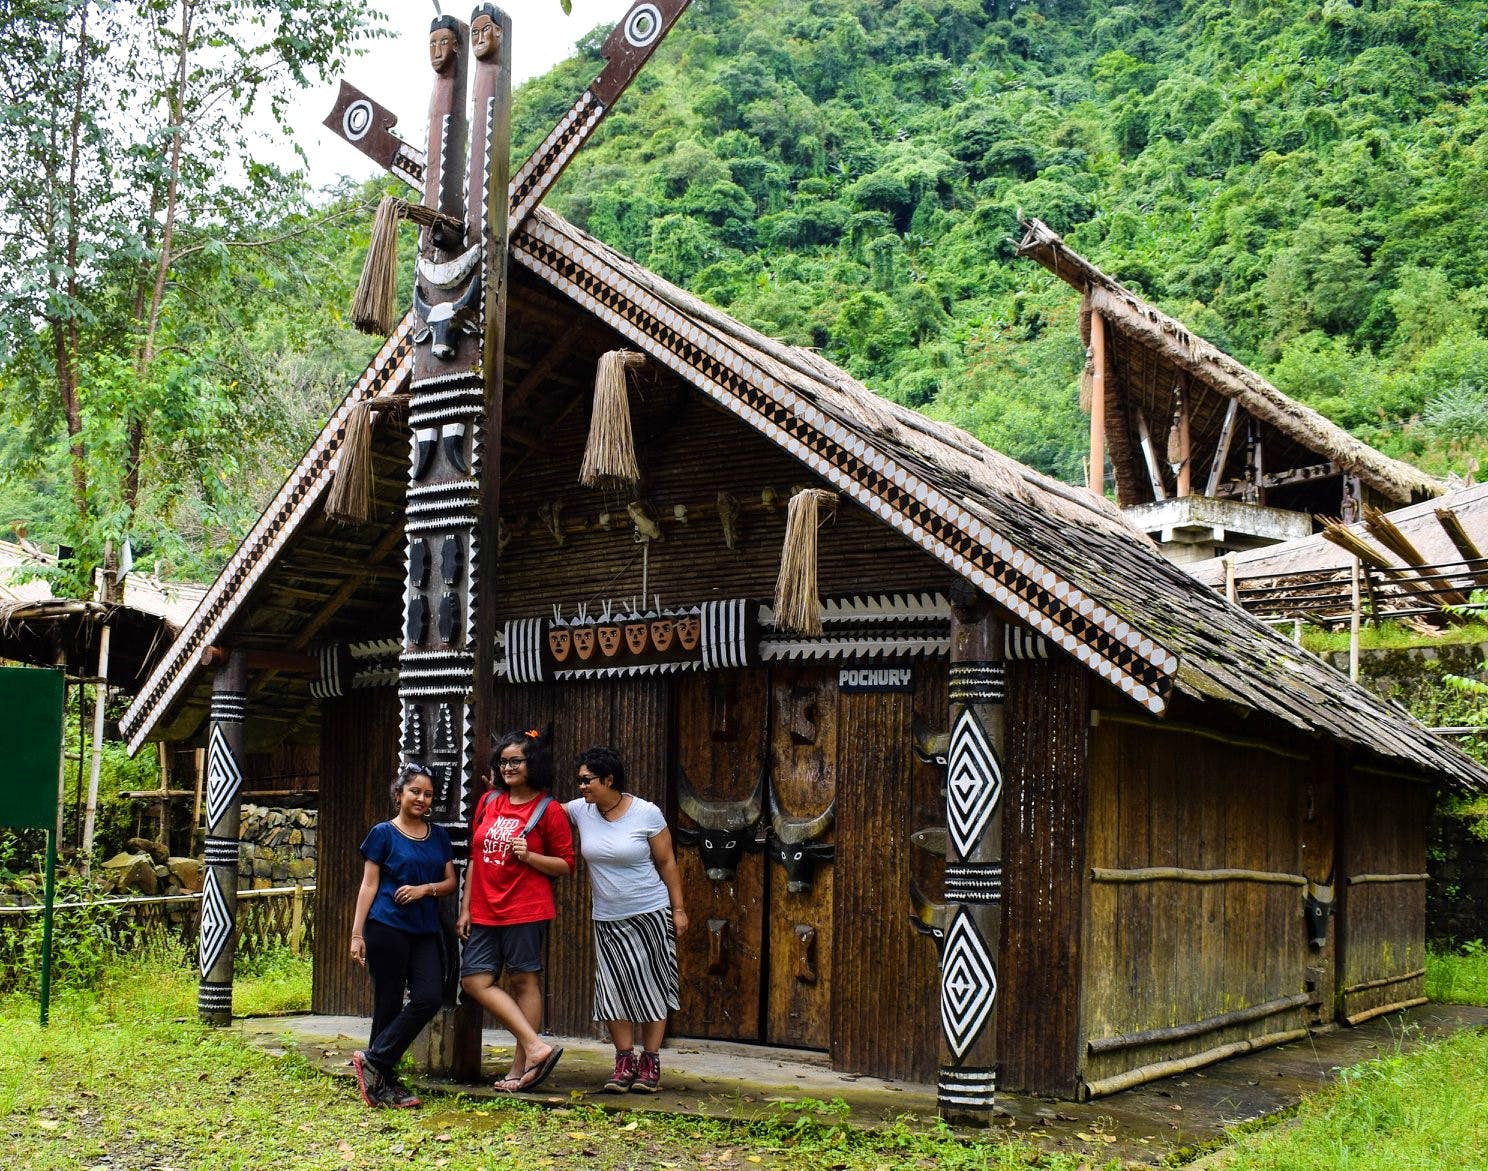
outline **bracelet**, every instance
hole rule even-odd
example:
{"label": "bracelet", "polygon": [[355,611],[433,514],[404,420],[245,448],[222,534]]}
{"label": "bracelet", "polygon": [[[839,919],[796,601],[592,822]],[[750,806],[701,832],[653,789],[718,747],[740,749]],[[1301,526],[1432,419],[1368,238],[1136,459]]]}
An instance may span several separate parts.
{"label": "bracelet", "polygon": [[357,934],[353,934],[351,937],[351,941],[364,940],[364,936]]}

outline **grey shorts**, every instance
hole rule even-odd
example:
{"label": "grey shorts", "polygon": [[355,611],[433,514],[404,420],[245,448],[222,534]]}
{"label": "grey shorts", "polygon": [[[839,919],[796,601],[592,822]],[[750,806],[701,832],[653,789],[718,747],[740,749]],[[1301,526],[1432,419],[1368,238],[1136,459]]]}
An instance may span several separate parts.
{"label": "grey shorts", "polygon": [[461,951],[460,975],[464,977],[477,974],[490,973],[499,977],[503,970],[518,972],[537,972],[542,970],[542,953],[548,926],[547,920],[524,924],[497,926],[473,925]]}

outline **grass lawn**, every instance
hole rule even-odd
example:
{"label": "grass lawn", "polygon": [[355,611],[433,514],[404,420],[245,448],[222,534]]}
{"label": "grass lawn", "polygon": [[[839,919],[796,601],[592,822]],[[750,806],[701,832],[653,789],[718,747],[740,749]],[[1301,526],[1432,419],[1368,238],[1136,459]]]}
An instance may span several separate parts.
{"label": "grass lawn", "polygon": [[[233,1171],[237,1169],[448,1168],[454,1169],[637,1168],[1020,1168],[1074,1171],[1091,1165],[1070,1155],[1043,1155],[1027,1145],[965,1143],[947,1132],[927,1134],[907,1126],[866,1133],[839,1124],[827,1103],[814,1120],[745,1125],[644,1114],[613,1115],[580,1104],[568,1110],[433,1095],[419,1111],[368,1111],[345,1079],[328,1079],[294,1054],[277,1058],[243,1044],[234,1033],[205,1029],[195,1020],[195,974],[164,956],[114,963],[93,990],[62,989],[53,999],[51,1027],[39,1028],[35,999],[19,996],[0,999],[0,1167],[42,1171]],[[285,959],[259,965],[236,981],[235,1006],[240,1013],[306,1007],[309,965]]]}
{"label": "grass lawn", "polygon": [[[873,1133],[850,1130],[825,1103],[813,1119],[737,1124],[646,1114],[608,1114],[580,1104],[565,1110],[435,1095],[420,1112],[367,1111],[345,1080],[326,1078],[293,1053],[279,1058],[244,1045],[234,1033],[204,1029],[195,1020],[195,974],[167,953],[114,962],[92,989],[62,988],[54,995],[51,1027],[39,1028],[34,999],[18,995],[0,999],[0,1166],[35,1171],[231,1171],[242,1168],[376,1168],[528,1169],[582,1165],[603,1168],[963,1168],[1109,1171],[1122,1163],[1096,1164],[1014,1143],[984,1144],[904,1125]],[[1303,1104],[1289,1119],[1243,1130],[1228,1147],[1201,1160],[1207,1171],[1406,1171],[1417,1168],[1488,1168],[1488,1034],[1464,1034],[1408,1054],[1392,1054],[1343,1072],[1337,1085]],[[264,1013],[307,1008],[308,963],[273,955],[241,973],[235,989],[238,1012]],[[1488,998],[1488,956],[1473,948],[1465,955],[1429,957],[1428,986],[1440,998],[1479,1003]]]}

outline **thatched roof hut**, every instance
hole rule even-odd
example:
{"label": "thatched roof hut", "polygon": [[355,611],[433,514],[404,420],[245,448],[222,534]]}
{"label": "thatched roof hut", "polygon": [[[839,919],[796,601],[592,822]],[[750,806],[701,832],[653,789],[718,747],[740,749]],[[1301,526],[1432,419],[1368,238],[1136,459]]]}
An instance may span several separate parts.
{"label": "thatched roof hut", "polygon": [[[1309,407],[1286,396],[1271,383],[1129,289],[1072,249],[1046,224],[1030,218],[1018,250],[1081,293],[1080,328],[1087,347],[1092,345],[1092,314],[1099,314],[1105,326],[1106,354],[1091,354],[1087,377],[1099,358],[1105,365],[1104,433],[1114,473],[1117,503],[1126,508],[1181,494],[1169,457],[1181,414],[1189,434],[1191,491],[1201,495],[1256,500],[1276,508],[1339,516],[1350,488],[1343,481],[1357,479],[1352,500],[1367,499],[1389,508],[1440,495],[1446,485],[1409,465],[1383,455]],[[1143,452],[1144,434],[1155,461]]]}

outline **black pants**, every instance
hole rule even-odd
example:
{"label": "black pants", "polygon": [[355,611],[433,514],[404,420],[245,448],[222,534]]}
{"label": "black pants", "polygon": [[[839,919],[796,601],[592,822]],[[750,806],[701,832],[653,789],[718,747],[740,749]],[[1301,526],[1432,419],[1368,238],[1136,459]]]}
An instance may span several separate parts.
{"label": "black pants", "polygon": [[[384,1073],[392,1071],[412,1042],[438,1011],[442,1002],[443,972],[443,946],[438,934],[410,934],[368,918],[364,928],[367,966],[374,985],[374,1003],[369,1045],[364,1058]],[[406,987],[408,994],[407,1004],[403,1001]]]}

